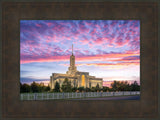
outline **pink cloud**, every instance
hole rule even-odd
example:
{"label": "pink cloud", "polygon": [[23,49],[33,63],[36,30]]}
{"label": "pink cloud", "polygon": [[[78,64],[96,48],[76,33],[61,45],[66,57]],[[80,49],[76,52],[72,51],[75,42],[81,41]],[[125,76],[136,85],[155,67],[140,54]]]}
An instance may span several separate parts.
{"label": "pink cloud", "polygon": [[108,44],[107,47],[114,47],[114,45],[112,44]]}
{"label": "pink cloud", "polygon": [[91,36],[95,36],[97,30],[96,29],[95,27],[93,30],[92,28],[92,31],[90,33]]}
{"label": "pink cloud", "polygon": [[50,28],[53,24],[54,23],[49,23],[49,22],[47,24]]}
{"label": "pink cloud", "polygon": [[38,27],[42,27],[42,25],[41,25],[37,23],[38,24],[34,24]]}
{"label": "pink cloud", "polygon": [[80,24],[79,27],[79,32],[83,33],[87,33],[91,30],[89,29],[84,25]]}
{"label": "pink cloud", "polygon": [[84,45],[88,44],[89,42],[89,41],[85,39],[86,40],[80,40],[80,42]]}
{"label": "pink cloud", "polygon": [[103,38],[98,38],[92,42],[96,43],[94,44],[99,44],[99,45],[103,43],[103,41],[104,43]]}

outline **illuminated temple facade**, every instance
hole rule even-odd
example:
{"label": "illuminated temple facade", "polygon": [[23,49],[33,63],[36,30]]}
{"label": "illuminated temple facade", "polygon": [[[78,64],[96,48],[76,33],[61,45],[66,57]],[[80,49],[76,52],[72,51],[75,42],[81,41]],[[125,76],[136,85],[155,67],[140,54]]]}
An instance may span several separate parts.
{"label": "illuminated temple facade", "polygon": [[69,82],[70,80],[71,82],[72,87],[82,87],[87,88],[85,87],[89,88],[96,87],[97,83],[101,89],[102,87],[103,79],[101,78],[96,78],[95,76],[91,76],[90,77],[89,72],[85,72],[77,71],[77,69],[75,65],[75,56],[73,54],[73,44],[72,46],[72,55],[70,57],[70,66],[68,68],[68,72],[67,70],[66,74],[56,73],[52,73],[52,75],[50,77],[50,81],[49,86],[50,84],[51,89],[54,89],[56,81],[60,84],[60,88],[61,87],[66,77],[67,79],[68,77]]}

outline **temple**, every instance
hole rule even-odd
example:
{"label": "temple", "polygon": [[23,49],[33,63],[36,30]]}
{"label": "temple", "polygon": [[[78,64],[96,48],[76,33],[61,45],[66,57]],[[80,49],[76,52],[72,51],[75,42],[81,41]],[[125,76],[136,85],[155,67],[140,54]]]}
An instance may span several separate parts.
{"label": "temple", "polygon": [[60,88],[61,87],[63,82],[65,79],[66,78],[68,78],[69,82],[70,80],[71,82],[72,87],[80,87],[89,88],[96,87],[98,84],[101,89],[103,86],[103,79],[101,78],[96,78],[95,76],[91,76],[90,77],[89,72],[87,72],[77,71],[77,67],[75,65],[75,57],[73,53],[73,44],[72,47],[72,55],[70,57],[70,66],[68,68],[68,72],[67,70],[66,74],[56,73],[52,73],[52,75],[50,77],[50,82],[49,84],[51,89],[54,89],[56,81],[60,84]]}

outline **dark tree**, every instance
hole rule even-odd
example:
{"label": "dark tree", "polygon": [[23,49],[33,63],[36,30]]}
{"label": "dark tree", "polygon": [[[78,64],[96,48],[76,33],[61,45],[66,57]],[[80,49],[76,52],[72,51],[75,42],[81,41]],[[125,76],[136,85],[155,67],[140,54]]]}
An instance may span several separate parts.
{"label": "dark tree", "polygon": [[21,86],[21,91],[19,92],[24,93],[32,92],[31,91],[31,89],[29,85],[27,84],[22,84],[24,85],[20,84]]}
{"label": "dark tree", "polygon": [[99,89],[99,84],[97,82],[96,88]]}
{"label": "dark tree", "polygon": [[35,82],[34,81],[31,85],[31,89],[33,93],[38,92],[39,92],[39,85]]}
{"label": "dark tree", "polygon": [[111,88],[112,86],[111,90],[114,91],[140,91],[140,85],[138,85],[137,81],[133,81],[135,82],[130,85],[127,81],[113,81],[115,82],[111,83]]}
{"label": "dark tree", "polygon": [[46,88],[45,86],[45,91],[48,91],[46,92],[50,91],[50,89],[49,84]]}
{"label": "dark tree", "polygon": [[111,86],[113,91],[117,91],[118,89],[118,82],[117,81],[113,81],[115,82],[111,83]]}
{"label": "dark tree", "polygon": [[38,91],[41,92],[45,92],[45,88],[44,83],[40,83],[39,85],[37,82],[38,87]]}
{"label": "dark tree", "polygon": [[96,86],[96,91],[100,91],[100,88],[98,82]]}
{"label": "dark tree", "polygon": [[73,87],[72,90],[72,92],[75,92],[79,89],[77,87]]}
{"label": "dark tree", "polygon": [[87,92],[91,92],[91,89],[87,87],[88,88],[85,88],[86,93]]}
{"label": "dark tree", "polygon": [[20,81],[20,92],[21,94],[23,90],[22,87],[22,83]]}
{"label": "dark tree", "polygon": [[80,87],[77,89],[81,92],[84,91],[84,87]]}
{"label": "dark tree", "polygon": [[101,89],[105,92],[110,91],[109,87],[103,87],[103,89]]}
{"label": "dark tree", "polygon": [[67,78],[66,77],[63,83],[61,88],[63,92],[71,92],[72,90],[71,82],[67,80],[69,79]]}
{"label": "dark tree", "polygon": [[94,87],[92,87],[91,90],[91,92],[96,92],[96,88]]}
{"label": "dark tree", "polygon": [[60,92],[60,84],[56,81],[54,92]]}
{"label": "dark tree", "polygon": [[135,82],[131,84],[131,91],[140,91],[140,87],[137,82],[138,81],[133,81]]}

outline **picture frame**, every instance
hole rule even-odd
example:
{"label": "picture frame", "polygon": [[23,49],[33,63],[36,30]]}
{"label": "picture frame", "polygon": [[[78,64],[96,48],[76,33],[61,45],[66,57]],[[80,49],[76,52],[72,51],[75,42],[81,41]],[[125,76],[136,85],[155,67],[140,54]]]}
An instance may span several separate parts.
{"label": "picture frame", "polygon": [[[3,2],[2,7],[2,74],[2,119],[11,118],[34,118],[32,119],[40,118],[44,119],[46,118],[50,119],[57,118],[113,118],[158,118],[158,26],[158,4],[155,2]],[[108,20],[110,19],[114,20],[119,19],[117,20],[123,19],[121,20],[133,19],[140,20],[140,73],[141,91],[141,95],[140,100],[135,100],[127,101],[129,100],[111,101],[68,101],[70,100],[62,101],[20,101],[19,83],[20,75],[20,26],[19,21],[23,19],[30,20],[30,19],[41,20],[51,19],[62,20],[73,19],[77,20],[82,19]]]}

